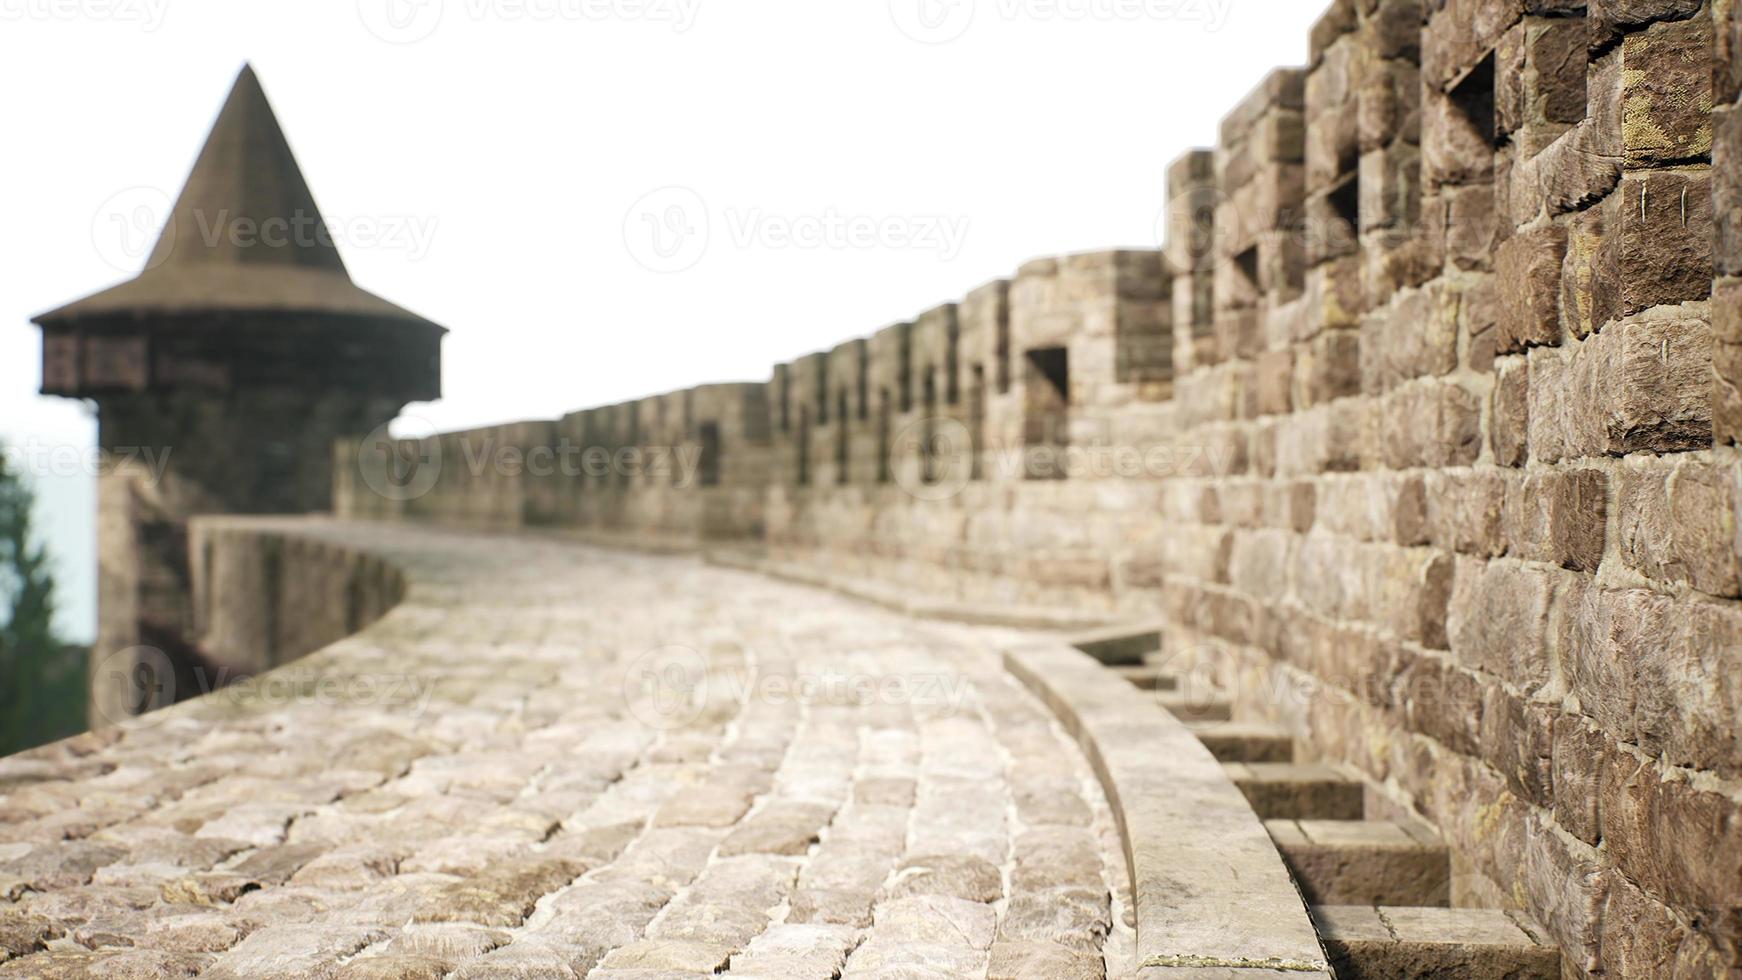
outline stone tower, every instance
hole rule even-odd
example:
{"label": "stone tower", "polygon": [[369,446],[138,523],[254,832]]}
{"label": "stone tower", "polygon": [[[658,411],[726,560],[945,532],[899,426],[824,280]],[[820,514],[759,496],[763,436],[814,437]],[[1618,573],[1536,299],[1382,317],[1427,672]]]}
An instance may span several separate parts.
{"label": "stone tower", "polygon": [[92,656],[91,724],[99,727],[228,680],[230,665],[210,662],[199,649],[191,611],[186,526],[192,514],[308,513],[331,509],[333,441],[363,435],[393,419],[406,403],[439,398],[441,327],[354,285],[252,68],[243,68],[142,271],[136,278],[35,318],[43,333],[43,394],[93,400],[99,414],[99,444],[108,460],[99,479],[99,630]]}

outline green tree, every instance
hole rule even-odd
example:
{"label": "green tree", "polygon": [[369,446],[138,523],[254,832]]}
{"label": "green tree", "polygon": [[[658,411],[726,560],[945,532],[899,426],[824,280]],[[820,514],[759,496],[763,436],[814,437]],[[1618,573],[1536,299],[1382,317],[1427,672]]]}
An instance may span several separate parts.
{"label": "green tree", "polygon": [[0,755],[9,754],[82,730],[84,676],[81,657],[58,638],[54,630],[55,585],[48,548],[36,541],[31,519],[36,496],[24,477],[9,465],[6,453],[0,452],[0,733]]}

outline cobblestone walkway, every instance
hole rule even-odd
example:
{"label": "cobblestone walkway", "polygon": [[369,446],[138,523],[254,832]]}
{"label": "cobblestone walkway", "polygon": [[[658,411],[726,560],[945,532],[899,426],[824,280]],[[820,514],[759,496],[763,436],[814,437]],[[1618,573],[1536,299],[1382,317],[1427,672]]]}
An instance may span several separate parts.
{"label": "cobblestone walkway", "polygon": [[0,762],[0,976],[277,978],[734,977],[1120,977],[1132,973],[1125,867],[1105,799],[1081,755],[1042,706],[1002,671],[996,651],[1018,634],[913,621],[819,591],[676,558],[613,553],[547,541],[377,526],[298,524],[298,530],[391,556],[414,582],[409,599],[372,629],[266,677],[150,717],[149,722]]}

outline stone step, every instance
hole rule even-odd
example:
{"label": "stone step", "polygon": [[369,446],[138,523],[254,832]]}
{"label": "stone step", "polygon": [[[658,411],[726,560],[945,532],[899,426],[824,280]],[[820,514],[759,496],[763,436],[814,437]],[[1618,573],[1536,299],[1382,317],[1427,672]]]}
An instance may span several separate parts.
{"label": "stone step", "polygon": [[1161,634],[1158,629],[1128,626],[1105,629],[1077,635],[1070,641],[1075,648],[1109,666],[1141,666],[1147,654],[1161,650]]}
{"label": "stone step", "polygon": [[1311,909],[1338,980],[1426,980],[1451,976],[1464,980],[1557,980],[1561,975],[1559,950],[1538,940],[1542,930],[1513,912],[1497,910],[1406,907],[1318,906]]}
{"label": "stone step", "polygon": [[1178,679],[1174,674],[1147,666],[1119,666],[1110,668],[1140,690],[1151,691],[1171,691],[1177,688]]}
{"label": "stone step", "polygon": [[1448,847],[1431,833],[1409,824],[1395,821],[1267,820],[1266,826],[1309,903],[1328,905],[1448,906],[1449,902],[1450,859]]}
{"label": "stone step", "polygon": [[1282,729],[1266,724],[1250,723],[1187,721],[1185,726],[1194,733],[1216,759],[1222,762],[1273,763],[1291,762],[1294,757],[1294,744],[1292,736]]}
{"label": "stone step", "polygon": [[1196,722],[1230,722],[1232,717],[1232,705],[1226,698],[1210,692],[1200,691],[1187,692],[1175,690],[1164,690],[1156,692],[1155,701],[1181,721]]}
{"label": "stone step", "polygon": [[1228,763],[1223,767],[1261,819],[1320,820],[1361,820],[1364,814],[1365,785],[1342,768],[1318,763]]}

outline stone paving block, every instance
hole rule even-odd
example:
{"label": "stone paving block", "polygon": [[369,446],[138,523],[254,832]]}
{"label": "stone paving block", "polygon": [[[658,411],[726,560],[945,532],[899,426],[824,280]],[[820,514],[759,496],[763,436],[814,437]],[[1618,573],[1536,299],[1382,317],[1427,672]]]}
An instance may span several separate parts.
{"label": "stone paving block", "polygon": [[734,950],[731,946],[711,943],[669,940],[647,940],[613,950],[600,964],[600,971],[668,971],[674,973],[705,974],[717,973],[726,967]]}
{"label": "stone paving block", "polygon": [[1232,718],[1232,706],[1230,702],[1215,695],[1207,695],[1201,692],[1157,691],[1154,696],[1156,703],[1183,722],[1229,722]]}
{"label": "stone paving block", "polygon": [[788,914],[788,922],[803,924],[826,924],[860,928],[869,927],[872,922],[872,909],[877,896],[874,890],[856,891],[837,889],[801,887],[792,897]]}
{"label": "stone paving block", "polygon": [[1360,820],[1364,812],[1364,785],[1337,767],[1321,764],[1273,763],[1227,763],[1224,767],[1230,778],[1241,791],[1261,819]]}
{"label": "stone paving block", "polygon": [[201,975],[219,980],[294,980],[314,976],[330,975],[341,964],[366,947],[385,938],[384,931],[328,923],[319,925],[268,926],[252,933],[234,948],[223,954]]}
{"label": "stone paving block", "polygon": [[1140,666],[1122,666],[1111,668],[1119,675],[1140,690],[1155,691],[1174,691],[1178,685],[1178,677],[1160,667],[1145,664]]}
{"label": "stone paving block", "polygon": [[1161,648],[1162,636],[1160,629],[1124,626],[1118,626],[1076,635],[1070,640],[1073,646],[1108,666],[1137,666],[1142,664],[1144,655]]}
{"label": "stone paving block", "polygon": [[784,801],[775,801],[756,813],[723,840],[718,853],[724,857],[752,853],[763,853],[790,856],[803,855],[816,843],[822,830],[834,816],[834,807],[820,804]]}
{"label": "stone paving block", "polygon": [[571,861],[541,859],[515,862],[461,880],[440,889],[420,903],[413,915],[417,922],[471,922],[493,927],[513,927],[522,924],[540,898],[568,885],[585,871],[585,867]]}
{"label": "stone paving block", "polygon": [[1512,914],[1502,910],[1351,906],[1317,906],[1313,911],[1337,973],[1344,980],[1422,980],[1452,976],[1474,980],[1555,980],[1562,976],[1559,949],[1544,944],[1520,927]]}
{"label": "stone paving block", "polygon": [[735,954],[730,960],[730,975],[737,977],[758,977],[770,980],[831,980],[840,974],[848,954],[858,941],[854,930],[848,927],[820,925],[784,925],[774,927],[756,938],[745,951]]}
{"label": "stone paving block", "polygon": [[1288,763],[1294,759],[1294,741],[1291,735],[1279,729],[1259,723],[1207,722],[1187,722],[1186,726],[1219,762],[1269,763]]}
{"label": "stone paving block", "polygon": [[1442,906],[1449,902],[1450,860],[1447,845],[1411,825],[1392,821],[1274,820],[1265,823],[1307,899],[1316,904],[1352,904]]}
{"label": "stone paving block", "polygon": [[394,954],[366,955],[355,958],[343,966],[333,980],[442,980],[454,971],[455,965],[453,961],[438,957]]}
{"label": "stone paving block", "polygon": [[991,903],[1003,897],[1002,875],[997,865],[978,857],[957,855],[939,854],[913,857],[904,861],[889,889],[891,898],[938,895],[974,902]]}
{"label": "stone paving block", "polygon": [[890,900],[878,905],[875,915],[875,934],[879,940],[920,945],[963,946],[985,951],[991,944],[999,923],[998,913],[987,903],[939,895],[921,895]]}
{"label": "stone paving block", "polygon": [[1048,942],[1000,940],[991,947],[986,980],[1105,980],[1107,975],[1104,957],[1090,955]]}

